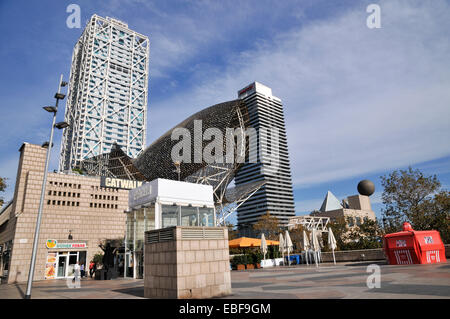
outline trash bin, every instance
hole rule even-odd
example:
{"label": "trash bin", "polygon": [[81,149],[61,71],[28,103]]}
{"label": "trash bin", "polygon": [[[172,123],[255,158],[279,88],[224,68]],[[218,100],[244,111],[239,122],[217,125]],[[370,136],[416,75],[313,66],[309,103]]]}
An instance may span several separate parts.
{"label": "trash bin", "polygon": [[445,253],[445,248],[438,231],[434,230],[420,231],[414,231],[409,223],[404,223],[402,232],[393,233],[384,236],[384,247],[389,264],[393,265],[416,264],[429,264],[433,263],[446,262]]}

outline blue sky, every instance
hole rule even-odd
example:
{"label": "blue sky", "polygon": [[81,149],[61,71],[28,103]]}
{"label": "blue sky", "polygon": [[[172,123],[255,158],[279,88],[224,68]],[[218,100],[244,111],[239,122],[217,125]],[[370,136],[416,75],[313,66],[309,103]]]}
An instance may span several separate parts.
{"label": "blue sky", "polygon": [[[422,169],[426,174],[436,174],[446,189],[450,183],[450,14],[449,1],[334,1],[315,0],[293,1],[144,1],[137,0],[106,1],[14,1],[0,0],[0,27],[2,31],[0,91],[2,115],[0,142],[0,176],[7,176],[9,187],[3,195],[7,200],[12,197],[20,147],[23,141],[39,144],[48,139],[51,117],[40,107],[54,104],[53,96],[61,73],[68,79],[73,47],[91,14],[115,17],[128,23],[129,27],[148,36],[150,40],[148,127],[147,145],[191,114],[209,105],[237,98],[236,92],[253,81],[258,81],[272,88],[274,94],[283,100],[285,112],[297,214],[304,214],[319,207],[327,191],[331,190],[340,199],[357,193],[356,186],[359,180],[368,178],[374,181],[377,190],[372,199],[374,209],[379,217],[381,206],[381,187],[379,177],[395,169],[411,166]],[[369,29],[366,25],[366,6],[375,2],[381,6],[381,29]],[[71,2],[81,7],[82,29],[66,27],[66,8]],[[61,133],[57,131],[50,169],[57,167]],[[63,106],[57,120],[63,120]]]}

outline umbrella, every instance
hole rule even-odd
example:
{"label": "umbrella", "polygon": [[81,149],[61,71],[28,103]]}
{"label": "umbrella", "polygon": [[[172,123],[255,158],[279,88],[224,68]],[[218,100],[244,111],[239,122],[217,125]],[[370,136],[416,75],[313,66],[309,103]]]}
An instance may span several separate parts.
{"label": "umbrella", "polygon": [[288,262],[290,266],[290,252],[292,251],[293,245],[293,244],[290,237],[288,230],[286,230],[285,233],[285,240],[284,245],[285,243],[286,250],[288,254]]}
{"label": "umbrella", "polygon": [[318,266],[318,260],[317,262],[318,257],[317,254],[320,249],[320,246],[318,240],[317,233],[315,228],[313,228],[312,231],[312,241],[311,239],[312,244],[312,248],[314,252],[314,256],[316,265],[317,268]]}
{"label": "umbrella", "polygon": [[261,249],[264,255],[264,259],[265,259],[267,251],[267,245],[266,240],[263,232],[261,235]]}
{"label": "umbrella", "polygon": [[334,251],[337,247],[336,240],[333,233],[331,228],[329,228],[328,233],[328,242],[329,248],[331,248],[332,249],[334,264],[336,264],[335,258],[335,254]]}
{"label": "umbrella", "polygon": [[285,241],[283,236],[281,232],[279,235],[279,247],[282,253],[282,256],[284,262],[285,243]]}
{"label": "umbrella", "polygon": [[305,231],[303,231],[303,247],[305,251],[305,257],[307,264],[309,264],[308,261],[308,252],[310,248],[310,244],[307,236]]}

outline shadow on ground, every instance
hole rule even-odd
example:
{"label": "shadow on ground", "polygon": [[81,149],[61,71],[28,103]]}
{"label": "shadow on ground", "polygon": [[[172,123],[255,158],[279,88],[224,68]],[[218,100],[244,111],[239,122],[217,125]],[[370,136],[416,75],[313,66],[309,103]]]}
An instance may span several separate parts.
{"label": "shadow on ground", "polygon": [[385,261],[369,261],[365,262],[361,262],[357,263],[353,262],[353,263],[344,264],[344,266],[351,266],[349,267],[358,266],[368,266],[373,264],[380,265],[387,265],[389,264]]}
{"label": "shadow on ground", "polygon": [[133,287],[135,288],[118,289],[112,290],[115,292],[131,295],[137,297],[145,298],[144,297],[144,287]]}

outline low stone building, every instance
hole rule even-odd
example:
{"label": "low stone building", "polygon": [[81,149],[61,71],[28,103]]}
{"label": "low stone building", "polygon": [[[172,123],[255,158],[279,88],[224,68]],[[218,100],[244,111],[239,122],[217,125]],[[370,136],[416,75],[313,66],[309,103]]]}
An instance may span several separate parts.
{"label": "low stone building", "polygon": [[345,218],[348,227],[360,226],[364,221],[371,220],[375,221],[376,219],[375,214],[371,207],[369,196],[357,195],[349,196],[341,202],[329,191],[328,192],[320,209],[311,213],[310,216],[323,217],[329,217],[331,222],[335,221],[340,218]]}
{"label": "low stone building", "polygon": [[[101,187],[101,178],[76,174],[48,173],[34,277],[35,281],[47,278],[65,278],[72,275],[73,267],[77,261],[87,265],[96,253],[102,252],[98,246],[101,241],[107,239],[124,239],[126,227],[126,216],[124,212],[128,206],[128,189]],[[4,282],[12,283],[17,282],[25,282],[28,276],[37,217],[39,206],[47,149],[38,145],[24,143],[20,149],[20,156],[13,200],[0,214],[0,249],[1,253],[0,272]]]}

